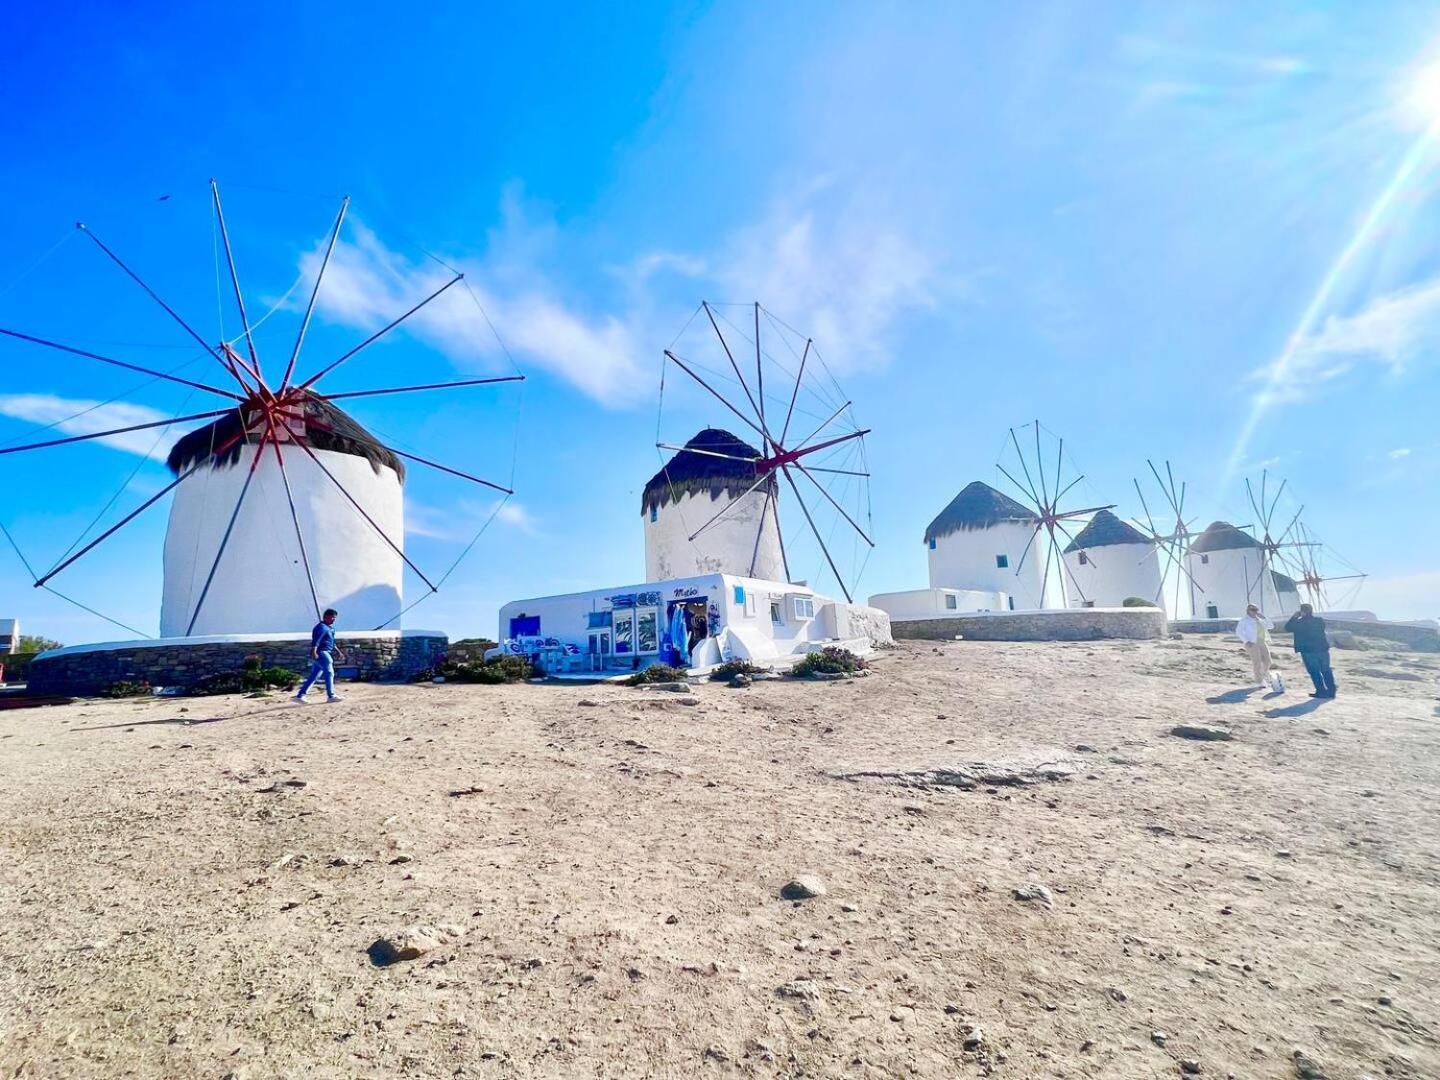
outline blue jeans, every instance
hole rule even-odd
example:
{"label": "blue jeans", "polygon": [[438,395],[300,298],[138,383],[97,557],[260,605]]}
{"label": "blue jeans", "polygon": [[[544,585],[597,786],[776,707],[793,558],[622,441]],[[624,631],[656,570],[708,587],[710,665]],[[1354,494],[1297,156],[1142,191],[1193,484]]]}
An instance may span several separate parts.
{"label": "blue jeans", "polygon": [[1317,695],[1335,697],[1336,687],[1328,650],[1324,652],[1302,652],[1301,657],[1306,669],[1312,680]]}
{"label": "blue jeans", "polygon": [[303,698],[316,680],[323,676],[327,697],[334,697],[334,664],[332,654],[328,652],[321,652],[313,662],[309,674],[298,691],[297,696]]}

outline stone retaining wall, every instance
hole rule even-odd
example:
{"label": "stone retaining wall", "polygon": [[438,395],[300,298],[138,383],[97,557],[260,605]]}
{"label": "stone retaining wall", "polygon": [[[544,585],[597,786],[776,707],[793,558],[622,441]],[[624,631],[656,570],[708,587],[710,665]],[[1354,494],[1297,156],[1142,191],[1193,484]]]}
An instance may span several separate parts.
{"label": "stone retaining wall", "polygon": [[1085,608],[1047,611],[977,613],[918,620],[892,620],[892,631],[896,639],[953,640],[957,634],[968,640],[1011,641],[1059,641],[1121,639],[1141,640],[1163,638],[1168,632],[1164,611],[1154,608],[1104,609]]}
{"label": "stone retaining wall", "polygon": [[[45,653],[31,663],[28,684],[30,694],[42,695],[94,696],[121,680],[144,680],[155,686],[188,688],[206,676],[242,671],[247,657],[260,656],[262,666],[278,666],[302,673],[310,669],[308,634],[238,639],[164,639],[154,642],[129,642]],[[336,636],[347,659],[336,664],[341,671],[353,669],[355,679],[400,682],[432,666],[435,658],[447,652],[448,640],[444,634],[372,633]]]}
{"label": "stone retaining wall", "polygon": [[[1345,630],[1360,636],[1395,641],[1418,651],[1440,652],[1440,633],[1429,627],[1378,621],[1335,619],[1323,616],[1328,631]],[[1233,633],[1237,624],[1237,619],[1223,619],[1176,620],[1170,623],[1170,630],[1186,633]],[[1274,619],[1276,632],[1283,632],[1284,619]]]}

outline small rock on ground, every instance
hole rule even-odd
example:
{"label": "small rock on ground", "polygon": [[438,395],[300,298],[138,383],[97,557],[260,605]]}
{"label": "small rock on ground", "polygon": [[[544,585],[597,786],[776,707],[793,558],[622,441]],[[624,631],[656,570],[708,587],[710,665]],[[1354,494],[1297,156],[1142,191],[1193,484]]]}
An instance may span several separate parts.
{"label": "small rock on ground", "polygon": [[1048,906],[1053,905],[1053,897],[1051,891],[1043,885],[1036,883],[1027,883],[1013,889],[1013,895],[1016,900],[1028,902],[1038,902]]}
{"label": "small rock on ground", "polygon": [[811,876],[801,876],[788,882],[780,889],[780,896],[787,900],[802,900],[825,896],[828,892],[828,888],[819,878]]}
{"label": "small rock on ground", "polygon": [[1172,728],[1170,734],[1177,737],[1200,741],[1233,741],[1233,733],[1226,729],[1202,725],[1190,725],[1182,724]]}

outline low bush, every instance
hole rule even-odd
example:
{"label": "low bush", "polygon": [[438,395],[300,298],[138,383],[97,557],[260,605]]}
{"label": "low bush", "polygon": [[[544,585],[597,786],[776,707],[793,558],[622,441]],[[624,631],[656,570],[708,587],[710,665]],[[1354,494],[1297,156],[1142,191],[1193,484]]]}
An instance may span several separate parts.
{"label": "low bush", "polygon": [[685,669],[657,663],[635,673],[626,680],[626,685],[635,686],[666,682],[684,681],[688,673]]}
{"label": "low bush", "polygon": [[1160,606],[1154,602],[1138,597],[1131,596],[1125,598],[1122,602],[1122,606],[1127,608],[1140,607],[1154,608]]}
{"label": "low bush", "polygon": [[428,676],[432,678],[436,675],[442,676],[448,681],[487,685],[521,682],[534,677],[537,673],[527,657],[503,655],[484,662],[446,662]]}
{"label": "low bush", "polygon": [[737,675],[742,675],[752,676],[763,673],[769,670],[746,660],[741,659],[724,662],[709,673],[709,678],[718,681],[731,679]]}
{"label": "low bush", "polygon": [[822,673],[827,674],[853,673],[864,669],[868,666],[866,661],[851,651],[842,647],[828,646],[819,651],[806,654],[793,669],[794,674],[804,676]]}
{"label": "low bush", "polygon": [[116,699],[145,696],[150,696],[152,688],[148,681],[142,679],[138,680],[118,680],[105,689],[103,693],[104,697]]}
{"label": "low bush", "polygon": [[188,693],[193,696],[209,696],[232,693],[257,692],[274,689],[287,690],[295,688],[301,680],[301,676],[286,668],[275,666],[263,667],[261,658],[257,656],[246,657],[243,669],[239,672],[222,672],[203,677],[189,688]]}

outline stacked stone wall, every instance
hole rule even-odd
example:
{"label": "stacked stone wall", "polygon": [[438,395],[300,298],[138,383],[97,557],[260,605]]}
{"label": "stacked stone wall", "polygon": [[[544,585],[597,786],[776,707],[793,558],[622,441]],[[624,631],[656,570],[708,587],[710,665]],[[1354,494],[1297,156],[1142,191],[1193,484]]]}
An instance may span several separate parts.
{"label": "stacked stone wall", "polygon": [[[153,645],[137,643],[72,653],[62,652],[32,661],[28,682],[29,692],[39,695],[91,696],[101,694],[116,682],[144,680],[153,686],[190,688],[207,676],[242,671],[248,657],[259,656],[262,665],[286,668],[303,674],[310,666],[308,639],[279,640],[259,638],[250,640],[194,643],[176,641]],[[337,663],[337,669],[365,681],[403,681],[428,668],[448,649],[448,639],[443,635],[389,635],[352,638],[342,633],[336,636],[346,659]]]}
{"label": "stacked stone wall", "polygon": [[[1335,619],[1323,615],[1328,631],[1347,631],[1360,636],[1395,641],[1418,651],[1440,652],[1440,632],[1431,627],[1379,621]],[[1172,630],[1185,633],[1234,633],[1238,620],[1222,618],[1174,621],[1170,625]],[[1282,633],[1286,619],[1273,619],[1276,631]]]}
{"label": "stacked stone wall", "polygon": [[1118,639],[1141,640],[1162,638],[1168,634],[1165,612],[1154,608],[1135,608],[1122,610],[1083,609],[961,615],[919,620],[892,620],[893,633],[896,639],[952,640],[958,635],[969,640],[1008,641],[1064,641]]}

